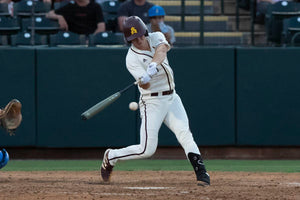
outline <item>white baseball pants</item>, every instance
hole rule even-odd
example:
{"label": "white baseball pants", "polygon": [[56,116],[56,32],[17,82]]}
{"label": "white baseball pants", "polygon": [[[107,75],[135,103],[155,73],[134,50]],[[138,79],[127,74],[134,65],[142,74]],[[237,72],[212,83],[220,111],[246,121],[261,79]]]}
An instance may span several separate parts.
{"label": "white baseball pants", "polygon": [[174,133],[177,139],[183,148],[185,152],[186,156],[191,152],[197,154],[201,154],[194,140],[191,132],[189,126],[188,118],[180,97],[175,92],[170,95],[150,97],[152,96],[142,96],[139,103],[140,107],[140,115],[142,120],[140,130],[140,144],[136,145],[132,145],[125,148],[117,149],[113,149],[110,151],[108,156],[110,164],[114,165],[119,160],[125,160],[146,158],[151,156],[155,153],[158,143],[158,133],[163,121],[169,129]]}

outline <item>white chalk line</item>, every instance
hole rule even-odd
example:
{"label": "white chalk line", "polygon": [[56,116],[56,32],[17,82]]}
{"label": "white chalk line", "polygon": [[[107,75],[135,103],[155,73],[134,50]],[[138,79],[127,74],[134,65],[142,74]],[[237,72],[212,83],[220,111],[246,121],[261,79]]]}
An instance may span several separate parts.
{"label": "white chalk line", "polygon": [[140,190],[156,190],[171,189],[175,187],[173,187],[124,187],[125,189]]}
{"label": "white chalk line", "polygon": [[300,183],[298,182],[289,182],[291,183],[287,183],[287,185],[292,186],[300,186]]}

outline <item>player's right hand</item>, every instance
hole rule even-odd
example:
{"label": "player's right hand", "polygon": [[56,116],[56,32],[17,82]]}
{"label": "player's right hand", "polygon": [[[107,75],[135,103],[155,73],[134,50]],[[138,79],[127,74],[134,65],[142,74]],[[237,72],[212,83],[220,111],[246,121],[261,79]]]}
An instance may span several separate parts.
{"label": "player's right hand", "polygon": [[152,77],[154,75],[158,72],[157,65],[157,63],[156,62],[152,62],[148,65],[147,69],[147,73],[150,74],[148,75]]}
{"label": "player's right hand", "polygon": [[145,73],[140,79],[141,84],[147,84],[151,79],[151,78],[148,73]]}

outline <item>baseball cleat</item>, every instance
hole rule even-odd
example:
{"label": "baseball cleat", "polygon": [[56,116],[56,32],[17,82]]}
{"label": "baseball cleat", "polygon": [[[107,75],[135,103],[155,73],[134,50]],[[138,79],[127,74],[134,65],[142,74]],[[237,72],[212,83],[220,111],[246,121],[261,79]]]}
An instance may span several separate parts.
{"label": "baseball cleat", "polygon": [[210,184],[210,177],[208,173],[206,172],[204,173],[202,173],[197,176],[197,185],[200,186],[209,186]]}
{"label": "baseball cleat", "polygon": [[108,154],[111,149],[107,149],[104,154],[103,159],[103,161],[101,167],[101,175],[104,182],[108,182],[110,180],[111,174],[113,170],[114,165],[113,167],[109,162],[108,155]]}
{"label": "baseball cleat", "polygon": [[197,181],[199,186],[206,186],[210,185],[210,177],[206,170],[206,169],[201,156],[200,154],[196,154],[191,152],[189,154],[188,152],[188,157],[194,169],[196,175]]}

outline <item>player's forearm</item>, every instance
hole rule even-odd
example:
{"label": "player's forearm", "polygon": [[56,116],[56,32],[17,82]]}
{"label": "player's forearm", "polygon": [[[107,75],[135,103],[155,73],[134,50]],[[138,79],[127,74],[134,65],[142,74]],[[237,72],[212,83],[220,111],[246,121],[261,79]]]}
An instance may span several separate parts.
{"label": "player's forearm", "polygon": [[159,65],[163,62],[166,57],[168,49],[168,48],[166,44],[162,44],[158,46],[156,50],[153,58],[152,61],[153,62],[157,63]]}

